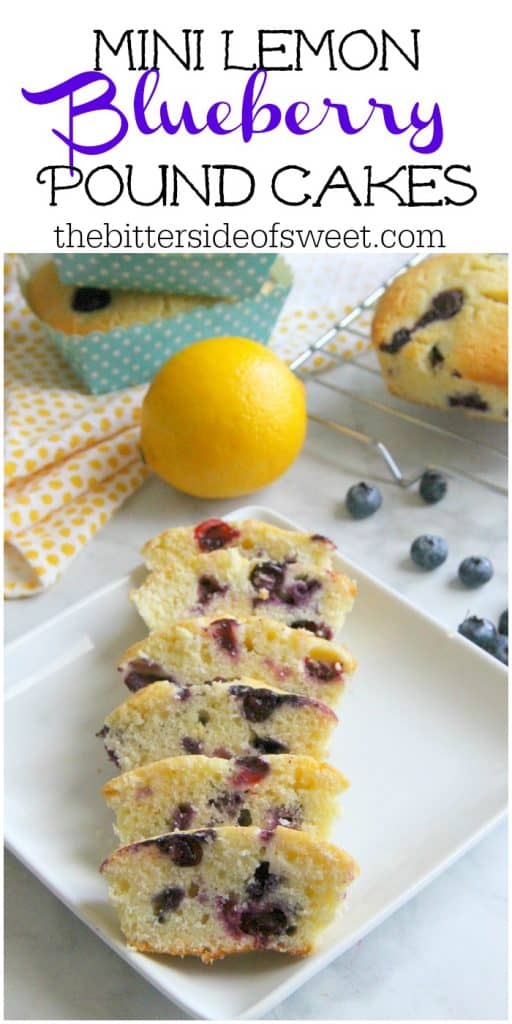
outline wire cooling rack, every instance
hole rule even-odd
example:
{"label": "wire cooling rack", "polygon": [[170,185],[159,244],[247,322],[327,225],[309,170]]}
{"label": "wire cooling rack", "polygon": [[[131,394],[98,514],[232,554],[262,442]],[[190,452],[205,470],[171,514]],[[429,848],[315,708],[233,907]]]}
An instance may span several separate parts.
{"label": "wire cooling rack", "polygon": [[[352,387],[344,387],[332,378],[331,367],[356,366],[360,371],[381,375],[375,360],[368,362],[368,349],[370,345],[370,335],[366,319],[390,284],[409,269],[427,257],[417,254],[405,263],[314,342],[302,351],[289,365],[310,386],[321,388],[384,416],[384,423],[400,422],[406,426],[418,428],[431,438],[461,445],[470,461],[473,454],[487,455],[498,463],[506,480],[507,452],[494,444],[468,437],[446,426],[430,422],[394,406],[388,401],[383,401],[360,393]],[[401,488],[409,488],[416,484],[426,469],[441,469],[449,475],[462,477],[504,496],[508,494],[508,487],[461,466],[431,461],[407,473],[383,438],[372,436],[338,421],[308,412],[310,420],[328,429],[374,449],[382,459],[394,483]],[[364,355],[350,359],[334,349],[333,344],[342,332],[366,343]],[[330,367],[322,372],[311,373],[313,360],[323,351]]]}

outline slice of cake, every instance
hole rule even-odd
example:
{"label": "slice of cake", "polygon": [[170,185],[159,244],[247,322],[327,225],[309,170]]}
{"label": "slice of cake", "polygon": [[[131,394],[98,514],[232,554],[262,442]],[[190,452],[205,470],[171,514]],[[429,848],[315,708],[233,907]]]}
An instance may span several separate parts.
{"label": "slice of cake", "polygon": [[281,687],[290,692],[304,694],[333,706],[337,704],[347,679],[355,669],[355,662],[347,649],[314,635],[304,628],[291,628],[267,617],[252,616],[244,619],[225,618],[213,619],[203,617],[170,624],[165,631],[150,633],[148,637],[129,648],[123,656],[119,668],[129,689],[134,692],[156,680],[167,679],[182,685],[198,684],[214,677],[229,678],[245,676]]}
{"label": "slice of cake", "polygon": [[177,562],[172,567],[153,571],[140,588],[132,592],[131,598],[149,628],[163,630],[177,620],[204,615],[241,617],[253,614],[263,614],[290,625],[298,621],[328,628],[335,634],[352,607],[356,589],[355,583],[343,574],[329,569],[319,569],[306,562],[289,563],[246,559],[234,548],[212,552]]}
{"label": "slice of cake", "polygon": [[142,553],[150,569],[163,568],[173,565],[177,560],[188,560],[198,554],[202,554],[223,548],[237,547],[241,554],[250,559],[277,561],[281,562],[308,561],[317,566],[331,568],[332,556],[335,546],[332,541],[322,535],[282,529],[255,519],[228,522],[218,518],[210,518],[193,527],[183,527],[166,530],[145,544]]}
{"label": "slice of cake", "polygon": [[271,830],[279,826],[308,831],[323,839],[328,835],[337,809],[337,797],[349,785],[342,774],[329,765],[307,756],[281,755],[262,756],[253,754],[229,760],[213,757],[183,755],[158,761],[124,774],[107,782],[103,788],[103,795],[108,805],[116,814],[115,830],[121,843],[125,844],[170,831],[233,824],[245,827],[250,826]]}
{"label": "slice of cake", "polygon": [[331,921],[348,886],[358,874],[357,864],[348,854],[327,843],[320,844],[307,833],[279,827],[271,833],[252,828],[227,827],[178,832],[152,838],[119,848],[103,863],[101,870],[108,882],[110,898],[119,915],[121,928],[130,947],[137,950],[179,956],[196,955],[206,963],[230,954],[266,949],[303,956],[312,950],[316,937]]}
{"label": "slice of cake", "polygon": [[101,732],[108,755],[123,772],[161,759],[185,753],[225,757],[253,754],[294,753],[320,758],[325,755],[331,733],[338,720],[335,714],[327,705],[303,696],[289,693],[246,679],[229,682],[217,681],[190,687],[180,687],[168,681],[156,682],[134,694],[107,717]]}

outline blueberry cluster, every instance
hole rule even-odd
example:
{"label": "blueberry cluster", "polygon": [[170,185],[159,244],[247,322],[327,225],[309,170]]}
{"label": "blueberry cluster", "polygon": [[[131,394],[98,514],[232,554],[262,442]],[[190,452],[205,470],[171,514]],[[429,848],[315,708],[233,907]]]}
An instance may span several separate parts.
{"label": "blueberry cluster", "polygon": [[[508,609],[502,613],[497,629],[491,621],[473,615],[466,618],[457,629],[461,634],[496,657],[504,663],[508,665]],[[444,538],[431,534],[425,534],[417,537],[412,543],[410,549],[410,557],[419,568],[429,571],[436,569],[446,561],[448,556],[448,546]],[[350,486],[345,499],[346,509],[351,517],[358,520],[365,519],[377,512],[382,504],[382,494],[377,486],[363,482]],[[468,589],[475,589],[485,584],[493,577],[494,569],[491,561],[487,556],[477,555],[464,558],[458,568],[458,577],[461,584]],[[436,504],[445,497],[448,487],[446,477],[439,470],[428,469],[422,474],[419,484],[419,494],[426,504]]]}

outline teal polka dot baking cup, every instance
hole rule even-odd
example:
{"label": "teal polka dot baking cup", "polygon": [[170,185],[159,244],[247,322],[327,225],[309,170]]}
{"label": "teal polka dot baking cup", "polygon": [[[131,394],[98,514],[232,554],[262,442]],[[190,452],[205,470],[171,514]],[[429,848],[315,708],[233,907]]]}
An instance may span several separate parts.
{"label": "teal polka dot baking cup", "polygon": [[131,254],[87,253],[60,253],[54,255],[59,277],[63,283],[79,286],[99,287],[126,290],[132,289],[153,292],[169,292],[175,294],[204,295],[242,299],[256,295],[267,278],[276,259],[276,255],[272,253],[225,254],[191,254],[141,253]]}
{"label": "teal polka dot baking cup", "polygon": [[264,344],[268,343],[272,330],[291,287],[292,277],[290,268],[280,260],[258,294],[251,298],[219,303],[206,307],[199,306],[188,312],[144,323],[138,323],[104,332],[94,332],[84,335],[69,335],[42,322],[42,326],[50,339],[83,383],[89,392],[96,395],[148,382],[168,358],[188,345],[208,337],[237,336],[249,337]]}

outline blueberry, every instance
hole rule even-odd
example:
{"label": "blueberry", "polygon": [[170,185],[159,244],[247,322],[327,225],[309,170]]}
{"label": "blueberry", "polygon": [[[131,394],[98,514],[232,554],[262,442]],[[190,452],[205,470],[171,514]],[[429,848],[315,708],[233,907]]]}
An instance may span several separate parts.
{"label": "blueberry", "polygon": [[170,824],[174,830],[186,830],[190,829],[195,813],[193,806],[187,802],[182,802],[176,808],[171,819]]}
{"label": "blueberry", "polygon": [[366,518],[374,514],[380,507],[382,503],[382,496],[380,491],[375,485],[369,485],[364,482],[361,482],[349,488],[346,497],[346,506],[347,510],[352,517],[356,519],[361,519]]}
{"label": "blueberry", "polygon": [[494,653],[496,648],[497,636],[497,632],[493,623],[489,620],[480,618],[474,615],[466,618],[458,627],[458,632],[464,637],[490,653]]}
{"label": "blueberry", "polygon": [[194,835],[186,833],[179,834],[175,833],[171,835],[165,835],[156,839],[155,843],[162,853],[169,855],[174,863],[180,867],[190,867],[195,866],[201,862],[203,855],[201,839]]}
{"label": "blueberry", "polygon": [[445,540],[441,537],[433,535],[421,535],[415,539],[411,546],[410,553],[412,560],[420,567],[426,570],[432,570],[444,563],[448,555],[448,548]]}
{"label": "blueberry", "polygon": [[420,495],[425,502],[429,504],[434,504],[439,502],[446,495],[447,489],[447,481],[445,477],[441,472],[434,470],[426,470],[423,474],[420,481],[419,491]]}
{"label": "blueberry", "polygon": [[271,561],[259,563],[252,569],[249,579],[252,585],[258,591],[263,589],[267,591],[271,594],[278,591],[284,582],[286,566],[283,562]]}
{"label": "blueberry", "polygon": [[494,653],[496,658],[506,665],[508,665],[508,636],[502,635],[498,635],[496,642]]}
{"label": "blueberry", "polygon": [[201,754],[203,750],[201,741],[189,736],[184,736],[181,741],[182,746],[186,753],[192,755]]}
{"label": "blueberry", "polygon": [[468,588],[476,588],[486,583],[492,578],[494,571],[492,563],[488,558],[481,556],[472,556],[463,560],[459,566],[458,573],[460,581]]}
{"label": "blueberry", "polygon": [[241,913],[240,926],[241,931],[254,937],[263,942],[273,936],[281,934],[289,924],[287,916],[281,908],[276,906],[271,906],[262,910],[249,908]]}
{"label": "blueberry", "polygon": [[247,892],[250,898],[258,900],[263,898],[269,890],[276,887],[279,881],[278,877],[269,870],[270,866],[268,861],[262,861],[255,870],[253,878],[247,885]]}
{"label": "blueberry", "polygon": [[278,702],[278,697],[273,691],[259,690],[256,690],[247,692],[243,699],[243,711],[244,715],[249,722],[261,722],[266,720],[273,714]]}
{"label": "blueberry", "polygon": [[313,594],[317,592],[321,587],[320,583],[316,578],[297,578],[292,584],[280,591],[279,597],[284,603],[291,606],[300,607],[309,602]]}
{"label": "blueberry", "polygon": [[312,677],[317,679],[322,682],[329,682],[341,679],[343,675],[343,667],[340,661],[327,661],[305,657],[305,667],[308,674]]}
{"label": "blueberry", "polygon": [[165,923],[169,913],[176,911],[179,907],[185,896],[185,891],[179,887],[168,887],[159,892],[152,897],[152,907],[154,915],[157,917],[158,923]]}
{"label": "blueberry", "polygon": [[215,595],[224,594],[230,589],[228,584],[223,585],[212,575],[203,574],[198,580],[198,603],[201,605],[207,605]]}
{"label": "blueberry", "polygon": [[111,303],[111,293],[105,289],[90,287],[80,287],[75,290],[72,301],[72,307],[74,311],[87,313],[96,311],[104,308]]}
{"label": "blueberry", "polygon": [[508,637],[508,608],[502,612],[499,619],[498,630],[499,633]]}
{"label": "blueberry", "polygon": [[289,747],[280,741],[270,737],[265,737],[255,736],[252,740],[252,746],[263,753],[270,754],[280,754],[289,752]]}

